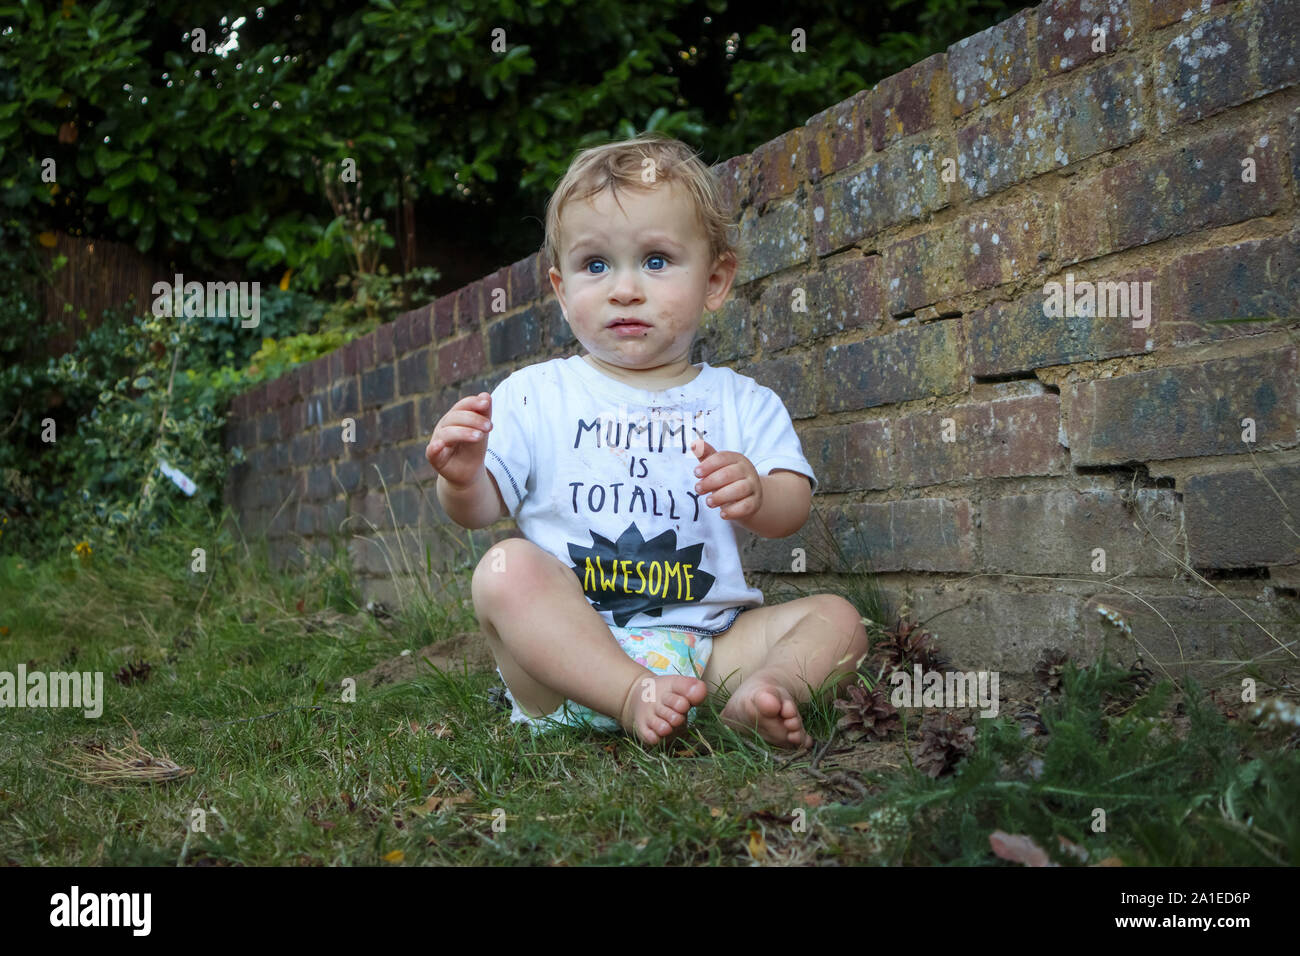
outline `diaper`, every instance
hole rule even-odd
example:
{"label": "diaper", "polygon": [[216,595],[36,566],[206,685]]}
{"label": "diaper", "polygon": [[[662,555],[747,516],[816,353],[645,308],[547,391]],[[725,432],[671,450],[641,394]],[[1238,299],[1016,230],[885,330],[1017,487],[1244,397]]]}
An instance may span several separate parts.
{"label": "diaper", "polygon": [[[628,656],[657,675],[674,674],[702,678],[713,647],[713,637],[699,634],[693,631],[666,627],[610,627],[610,631]],[[506,697],[511,705],[511,721],[528,725],[534,734],[559,726],[584,727],[610,732],[620,731],[621,727],[615,719],[567,699],[550,715],[539,717],[530,716],[521,709],[507,688]],[[692,707],[687,716],[688,723],[694,720],[697,708]]]}

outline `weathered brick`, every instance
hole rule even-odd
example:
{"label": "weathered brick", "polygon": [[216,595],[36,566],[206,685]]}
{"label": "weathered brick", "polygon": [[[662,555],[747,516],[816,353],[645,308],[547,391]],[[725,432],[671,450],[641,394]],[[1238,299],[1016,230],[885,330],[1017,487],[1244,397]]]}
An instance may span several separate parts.
{"label": "weathered brick", "polygon": [[[1173,490],[1137,489],[1134,495],[1112,490],[1070,490],[990,498],[981,503],[981,531],[984,565],[987,570],[1042,574],[1095,575],[1099,583],[1117,575],[1172,576],[1180,567],[1170,555],[1182,556],[1178,537],[1181,507]],[[1099,548],[1104,550],[1104,569],[1096,570],[1099,557],[1092,552]]]}
{"label": "weathered brick", "polygon": [[[1205,597],[1180,594],[1153,594],[1147,589],[1137,597],[1107,589],[1088,603],[1082,615],[1088,646],[1099,648],[1104,639],[1110,648],[1132,646],[1132,638],[1119,633],[1099,611],[1119,613],[1142,643],[1141,652],[1146,666],[1197,678],[1206,683],[1225,680],[1224,662],[1277,659],[1278,652],[1277,635],[1295,635],[1300,624],[1294,609],[1255,596],[1263,589],[1256,588],[1254,593],[1212,594],[1205,588]],[[1239,694],[1242,688],[1240,673],[1228,678],[1230,688]]]}
{"label": "weathered brick", "polygon": [[329,369],[329,380],[331,385],[344,377],[347,373],[345,367],[345,362],[346,346],[336,349],[328,355]]}
{"label": "weathered brick", "polygon": [[937,53],[899,73],[884,79],[874,88],[871,99],[871,119],[870,124],[874,150],[881,151],[892,142],[933,126],[941,116],[951,115],[949,82],[946,67],[946,53]]}
{"label": "weathered brick", "polygon": [[345,370],[350,374],[367,370],[375,366],[375,337],[373,331],[352,341],[349,346],[353,365]]}
{"label": "weathered brick", "polygon": [[380,441],[385,444],[401,441],[411,438],[414,434],[415,408],[414,402],[409,402],[385,409],[379,414]]}
{"label": "weathered brick", "polygon": [[810,367],[806,358],[801,356],[788,356],[745,366],[739,372],[750,377],[760,384],[771,389],[782,398],[792,419],[810,418],[816,415],[816,369]]}
{"label": "weathered brick", "polygon": [[[1198,230],[1268,215],[1279,207],[1283,193],[1281,173],[1285,147],[1277,129],[1245,129],[1212,134],[1181,147],[1163,149],[1146,158],[1121,163],[1066,187],[1058,204],[1059,260],[1067,264]],[[1256,162],[1256,182],[1242,182],[1242,160],[1249,157]]]}
{"label": "weathered brick", "polygon": [[1300,562],[1300,538],[1296,536],[1294,522],[1287,522],[1285,504],[1300,501],[1300,465],[1261,468],[1263,477],[1251,468],[1212,474],[1193,475],[1187,480],[1184,492],[1190,562],[1196,568],[1237,568]]}
{"label": "weathered brick", "polygon": [[455,310],[457,293],[452,292],[440,297],[433,303],[432,321],[433,340],[438,343],[454,335],[455,326]]}
{"label": "weathered brick", "polygon": [[395,392],[395,376],[392,364],[379,366],[363,373],[361,377],[361,404],[363,408],[370,408],[387,403],[393,399]]}
{"label": "weathered brick", "polygon": [[331,497],[336,493],[331,466],[326,464],[306,470],[306,484],[304,496],[305,500],[316,501]]}
{"label": "weathered brick", "polygon": [[711,364],[718,365],[746,358],[754,354],[754,324],[752,318],[753,308],[747,300],[739,297],[734,292],[716,313],[706,313],[700,324],[695,342],[701,358],[694,361],[707,361]]}
{"label": "weathered brick", "polygon": [[458,333],[476,332],[486,320],[482,281],[480,280],[463,287],[456,294],[456,329]]}
{"label": "weathered brick", "polygon": [[849,567],[841,570],[848,571],[856,567],[876,573],[894,571],[969,571],[975,569],[975,544],[974,511],[970,502],[962,497],[900,500],[882,503],[847,504],[831,509],[828,523]]}
{"label": "weathered brick", "polygon": [[819,493],[829,493],[885,489],[894,483],[891,449],[891,431],[889,422],[884,419],[805,429],[801,434],[801,442],[806,456],[819,480]]}
{"label": "weathered brick", "polygon": [[1255,419],[1257,448],[1295,446],[1296,412],[1297,348],[1289,347],[1260,355],[1161,368],[1118,377],[1076,384],[1069,387],[1068,418],[1069,445],[1074,465],[1103,465],[1211,455],[1245,454],[1250,449],[1242,442],[1242,418]]}
{"label": "weathered brick", "polygon": [[1021,100],[1017,105],[995,109],[958,132],[958,172],[969,194],[978,199],[1044,172],[1077,163],[1090,156],[1128,144],[1142,136],[1143,85],[1138,79],[1142,69],[1136,60],[1127,57]]}
{"label": "weathered brick", "polygon": [[354,440],[348,443],[346,430],[344,436],[344,443],[350,456],[354,457],[367,455],[378,443],[378,419],[377,414],[373,409],[355,417],[355,426],[352,430]]}
{"label": "weathered brick", "polygon": [[1004,679],[1010,674],[1030,676],[1044,649],[1059,646],[1077,659],[1088,659],[1096,652],[1099,641],[1089,641],[1079,615],[1087,597],[1068,593],[1062,588],[1044,594],[1025,591],[1001,592],[945,583],[932,588],[909,587],[892,600],[907,603],[917,620],[934,621],[926,626],[958,670],[997,670]]}
{"label": "weathered brick", "polygon": [[1290,131],[1290,147],[1292,167],[1292,186],[1295,197],[1300,200],[1300,107],[1292,112],[1288,123]]}
{"label": "weathered brick", "polygon": [[803,178],[806,162],[804,151],[804,129],[799,126],[756,148],[751,155],[750,172],[751,203],[760,210],[772,199],[792,194]]}
{"label": "weathered brick", "polygon": [[430,342],[430,321],[431,305],[424,306],[404,313],[394,322],[394,351],[397,356],[403,356]]}
{"label": "weathered brick", "polygon": [[293,387],[288,375],[282,375],[268,383],[267,393],[268,403],[271,408],[279,408],[288,404],[291,400],[293,393]]}
{"label": "weathered brick", "polygon": [[1158,29],[1180,20],[1187,20],[1201,13],[1208,12],[1212,6],[1218,6],[1234,0],[1138,0],[1134,5],[1134,12],[1141,8],[1146,7],[1146,23],[1150,29]]}
{"label": "weathered brick", "polygon": [[761,295],[756,312],[760,340],[765,351],[778,351],[794,345],[811,342],[822,336],[855,328],[870,327],[882,319],[884,302],[882,281],[883,269],[880,257],[851,254],[827,264],[825,270],[770,284]]}
{"label": "weathered brick", "polygon": [[539,297],[544,286],[549,289],[549,282],[542,280],[545,272],[541,267],[541,255],[535,253],[514,263],[509,267],[510,301],[512,308],[530,304]]}
{"label": "weathered brick", "polygon": [[[1043,73],[1053,75],[1071,70],[1100,56],[1114,52],[1123,47],[1133,34],[1133,25],[1128,0],[1046,0],[1038,8],[1038,66]],[[1103,38],[1105,49],[1094,49]],[[1102,31],[1100,36],[1094,36],[1094,28]]]}
{"label": "weathered brick", "polygon": [[313,461],[318,463],[331,461],[341,458],[345,452],[342,440],[342,425],[331,425],[322,427],[318,431]]}
{"label": "weathered brick", "polygon": [[[1243,242],[1182,256],[1170,264],[1170,277],[1175,343],[1181,345],[1195,342],[1216,341],[1269,331],[1284,326],[1295,328],[1300,322],[1296,306],[1300,301],[1300,231],[1286,236]],[[1271,318],[1279,321],[1225,323],[1223,319]]]}
{"label": "weathered brick", "polygon": [[373,332],[375,347],[375,361],[378,366],[390,364],[395,360],[394,343],[394,323],[390,322],[379,326]]}
{"label": "weathered brick", "polygon": [[936,132],[923,141],[887,150],[865,169],[854,174],[822,182],[811,202],[815,245],[819,257],[845,247],[892,225],[921,218],[952,203],[954,186],[938,174],[943,161],[957,153],[950,133]]}
{"label": "weathered brick", "polygon": [[[1154,270],[1147,268],[1117,276],[1092,279],[1070,273],[1052,280],[1060,289],[1064,302],[1074,303],[1063,316],[1047,316],[1049,296],[1046,287],[1009,303],[994,303],[971,314],[967,319],[971,374],[978,376],[999,376],[1053,366],[1153,351],[1155,330],[1168,320],[1171,310],[1156,311],[1157,278]],[[1097,297],[1089,304],[1080,301],[1079,283],[1090,282]],[[1135,321],[1148,323],[1143,328],[1133,327],[1139,298],[1146,317]]]}
{"label": "weathered brick", "polygon": [[803,203],[796,200],[771,202],[761,215],[747,214],[741,222],[741,241],[750,254],[742,259],[735,281],[738,285],[808,260],[809,247]]}
{"label": "weathered brick", "polygon": [[354,414],[360,410],[357,378],[350,377],[335,381],[330,390],[330,400],[329,405],[331,418],[337,419]]}
{"label": "weathered brick", "polygon": [[481,335],[474,334],[443,345],[437,349],[437,382],[444,385],[455,383],[481,373],[486,366]]}
{"label": "weathered brick", "polygon": [[303,503],[298,506],[294,530],[299,534],[309,536],[316,533],[316,518],[319,512],[319,508],[311,504]]}
{"label": "weathered brick", "polygon": [[960,219],[894,243],[883,249],[888,310],[891,315],[905,314],[955,295],[1019,280],[1036,269],[1038,261],[1048,257],[1053,237],[1044,202],[1033,194],[1023,200]]}
{"label": "weathered brick", "polygon": [[433,387],[430,371],[433,359],[433,351],[431,347],[412,352],[398,361],[399,395],[404,396],[427,392]]}
{"label": "weathered brick", "polygon": [[940,321],[871,338],[862,342],[829,347],[826,351],[821,403],[827,412],[844,411],[962,391],[965,385],[960,335],[954,322]]}
{"label": "weathered brick", "polygon": [[864,90],[816,114],[807,121],[805,142],[806,174],[814,185],[824,178],[865,158],[871,152],[870,129],[871,107],[870,103],[871,91]]}
{"label": "weathered brick", "polygon": [[1028,38],[1029,11],[1023,10],[1015,15],[981,32],[961,40],[947,48],[947,68],[952,89],[952,116],[960,116],[982,105],[1007,96],[1024,86],[1032,77]]}
{"label": "weathered brick", "polygon": [[290,462],[295,467],[308,464],[313,456],[315,441],[315,436],[310,433],[296,434],[290,441]]}
{"label": "weathered brick", "polygon": [[522,356],[535,354],[540,347],[541,334],[538,310],[530,308],[492,324],[487,330],[489,360],[494,365],[506,364]]}
{"label": "weathered brick", "polygon": [[301,402],[281,407],[278,411],[279,425],[279,432],[281,439],[287,441],[303,429],[305,422],[305,411]]}
{"label": "weathered brick", "polygon": [[1184,25],[1172,35],[1156,61],[1154,90],[1157,121],[1162,131],[1178,124],[1201,119],[1257,96],[1250,66],[1248,13],[1239,8],[1233,13],[1191,26]]}
{"label": "weathered brick", "polygon": [[359,461],[351,460],[340,460],[334,464],[334,471],[338,484],[346,494],[350,494],[364,487],[362,466]]}
{"label": "weathered brick", "polygon": [[1260,4],[1259,55],[1259,96],[1300,82],[1300,2],[1296,0],[1265,0]]}
{"label": "weathered brick", "polygon": [[[316,517],[317,535],[332,536],[344,533],[342,526],[347,517],[347,503],[343,500],[329,500],[321,503]],[[331,550],[326,550],[321,553],[328,558],[333,556]]]}
{"label": "weathered brick", "polygon": [[897,478],[908,487],[919,487],[966,479],[1060,474],[1066,466],[1065,452],[1059,442],[1060,397],[1049,393],[973,403],[904,415],[897,420]]}
{"label": "weathered brick", "polygon": [[731,158],[710,168],[719,188],[724,205],[734,219],[738,219],[744,207],[749,204],[749,174],[751,163],[751,153]]}

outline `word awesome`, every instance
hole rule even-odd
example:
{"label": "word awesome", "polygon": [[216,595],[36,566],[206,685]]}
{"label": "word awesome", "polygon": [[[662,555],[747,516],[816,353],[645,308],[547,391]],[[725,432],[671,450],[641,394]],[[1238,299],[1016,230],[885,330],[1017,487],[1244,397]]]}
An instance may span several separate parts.
{"label": "word awesome", "polygon": [[25,664],[18,664],[17,674],[0,670],[0,707],[30,708],[53,707],[69,707],[84,708],[86,718],[98,718],[102,713],[103,672],[54,672],[47,674],[39,671],[27,674]]}
{"label": "word awesome", "polygon": [[1072,273],[1067,273],[1064,289],[1059,282],[1049,282],[1044,285],[1043,315],[1050,318],[1071,317],[1136,317],[1142,320],[1132,322],[1132,328],[1146,328],[1150,325],[1152,281],[1110,282],[1094,283],[1084,280],[1076,284]]}
{"label": "word awesome", "polygon": [[241,328],[256,328],[260,323],[260,282],[209,282],[205,285],[197,281],[185,282],[182,274],[176,274],[174,283],[161,281],[154,284],[151,291],[156,297],[152,305],[153,316],[222,318],[239,315]]}
{"label": "word awesome", "polygon": [[948,672],[924,671],[918,663],[911,676],[902,671],[895,671],[889,679],[894,686],[890,703],[897,708],[943,707],[948,708],[981,706],[980,717],[996,717],[999,709],[999,672]]}
{"label": "word awesome", "polygon": [[108,927],[131,926],[135,936],[148,936],[151,930],[151,893],[118,893],[80,894],[78,886],[73,885],[69,894],[59,893],[52,896],[50,901],[53,908],[50,917],[50,925],[57,927]]}

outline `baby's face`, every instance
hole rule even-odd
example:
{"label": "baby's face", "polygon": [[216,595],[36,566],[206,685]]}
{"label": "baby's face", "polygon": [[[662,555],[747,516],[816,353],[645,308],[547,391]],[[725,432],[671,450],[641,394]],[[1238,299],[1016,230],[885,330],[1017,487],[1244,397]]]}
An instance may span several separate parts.
{"label": "baby's face", "polygon": [[[689,194],[676,182],[661,182],[651,189],[622,190],[617,203],[609,189],[566,207],[561,218],[561,269],[551,268],[550,279],[575,337],[595,359],[622,369],[658,376],[677,373],[688,367],[690,348],[705,309],[715,310],[723,304],[737,269],[734,260],[711,261],[706,237],[700,227]],[[615,323],[620,319],[635,319],[639,324],[620,329]]]}

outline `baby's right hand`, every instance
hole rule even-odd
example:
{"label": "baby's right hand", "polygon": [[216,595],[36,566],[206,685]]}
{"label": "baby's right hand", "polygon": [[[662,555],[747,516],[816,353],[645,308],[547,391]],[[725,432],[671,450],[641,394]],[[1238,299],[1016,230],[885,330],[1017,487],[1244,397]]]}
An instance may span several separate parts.
{"label": "baby's right hand", "polygon": [[426,458],[437,473],[453,486],[467,486],[475,480],[483,468],[487,444],[486,432],[491,429],[491,395],[483,391],[477,395],[462,398],[437,423],[426,451]]}

